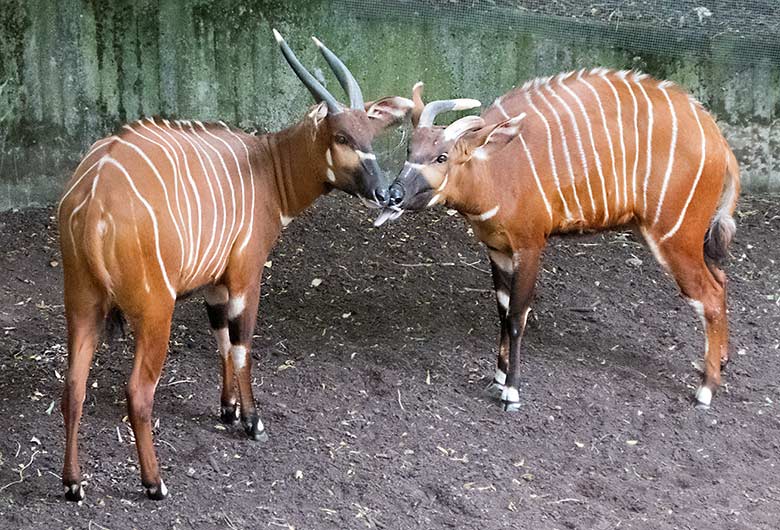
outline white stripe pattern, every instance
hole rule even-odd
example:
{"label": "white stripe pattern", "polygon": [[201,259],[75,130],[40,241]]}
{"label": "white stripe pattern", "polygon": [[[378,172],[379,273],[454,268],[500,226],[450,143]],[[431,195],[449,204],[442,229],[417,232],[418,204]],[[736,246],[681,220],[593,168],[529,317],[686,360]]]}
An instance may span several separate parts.
{"label": "white stripe pattern", "polygon": [[553,220],[553,213],[549,202],[545,193],[535,166],[532,155],[522,134],[517,135],[521,142],[530,166],[537,187],[545,206],[546,210],[551,221]]}
{"label": "white stripe pattern", "polygon": [[[543,102],[548,108],[552,114],[557,124],[561,140],[561,144],[567,168],[570,178],[572,190],[579,215],[579,219],[584,219],[584,214],[577,191],[576,184],[576,180],[572,163],[568,144],[564,127],[559,114],[555,108],[544,95],[543,91],[538,91],[537,94]],[[546,86],[549,90],[549,85]]]}
{"label": "white stripe pattern", "polygon": [[672,123],[668,163],[657,205],[656,212],[652,224],[655,225],[658,221],[664,201],[668,186],[669,181],[673,168],[675,156],[675,150],[677,142],[678,126],[678,122],[673,103],[666,89],[668,81],[660,82],[658,87],[665,97],[669,106]]}
{"label": "white stripe pattern", "polygon": [[[619,95],[615,87],[604,72],[600,77],[605,81],[613,94],[615,99],[616,109],[617,114],[618,132],[620,142],[622,162],[623,188],[623,199],[622,208],[625,209],[627,205],[627,186],[626,163],[626,153],[622,113],[622,107]],[[620,195],[619,188],[616,188],[616,202]],[[617,181],[617,173],[616,175],[616,183]]]}
{"label": "white stripe pattern", "polygon": [[[609,210],[606,193],[606,184],[600,157],[595,141],[592,124],[582,101],[580,97],[563,82],[559,85],[575,100],[587,126],[588,133],[594,156],[597,172],[601,182],[603,198],[604,214],[604,222],[607,222],[609,218]],[[590,176],[586,175],[589,181]],[[581,71],[578,76],[582,74]]]}
{"label": "white stripe pattern", "polygon": [[564,213],[567,220],[572,220],[572,215],[567,202],[563,194],[558,176],[556,160],[555,159],[553,145],[551,128],[547,119],[539,110],[533,102],[530,92],[525,92],[526,100],[532,110],[541,120],[545,128],[547,140],[548,154],[551,170],[552,177],[556,187],[559,197],[564,208]]}
{"label": "white stripe pattern", "polygon": [[[618,176],[615,164],[615,159],[614,148],[611,134],[609,128],[603,104],[598,92],[587,80],[580,76],[576,78],[589,89],[593,95],[597,104],[608,145],[610,154],[612,173],[614,178],[615,206],[615,210],[619,210],[619,187]],[[604,190],[605,212],[607,208],[606,202],[607,200],[606,194],[606,187]],[[595,70],[591,73],[597,73]]]}
{"label": "white stripe pattern", "polygon": [[[595,213],[596,207],[591,184],[590,182],[588,164],[578,124],[571,108],[566,101],[557,94],[551,85],[546,85],[546,89],[562,106],[569,116],[580,156],[583,177],[586,182],[592,211]],[[559,79],[557,83],[561,84],[563,80]]]}
{"label": "white stripe pattern", "polygon": [[700,133],[701,143],[701,153],[699,166],[690,191],[686,199],[686,201],[675,225],[658,241],[662,243],[673,236],[680,228],[684,220],[688,208],[692,201],[700,179],[702,175],[706,157],[706,141],[705,134],[699,116],[696,103],[690,100],[690,106]]}
{"label": "white stripe pattern", "polygon": [[154,213],[154,209],[139,191],[125,168],[116,160],[108,155],[103,158],[104,164],[110,164],[117,168],[124,177],[135,195],[145,208],[152,222],[154,233],[154,239],[157,258],[161,274],[167,289],[174,300],[176,297],[176,292],[171,283],[167,273],[161,251],[158,221]]}

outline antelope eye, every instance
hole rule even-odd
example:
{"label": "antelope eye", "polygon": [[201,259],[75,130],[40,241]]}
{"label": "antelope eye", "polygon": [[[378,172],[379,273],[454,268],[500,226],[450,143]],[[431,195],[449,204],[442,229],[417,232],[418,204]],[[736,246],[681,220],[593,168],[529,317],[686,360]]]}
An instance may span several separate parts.
{"label": "antelope eye", "polygon": [[447,161],[448,159],[448,155],[446,154],[441,154],[436,158],[436,162],[439,163],[443,163]]}
{"label": "antelope eye", "polygon": [[335,140],[337,144],[344,145],[348,144],[348,139],[343,135],[339,134],[335,136]]}

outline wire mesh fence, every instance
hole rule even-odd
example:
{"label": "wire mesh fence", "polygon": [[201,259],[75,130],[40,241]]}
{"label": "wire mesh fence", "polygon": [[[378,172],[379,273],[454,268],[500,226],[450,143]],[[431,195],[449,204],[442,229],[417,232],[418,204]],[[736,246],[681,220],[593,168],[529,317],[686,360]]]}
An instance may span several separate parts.
{"label": "wire mesh fence", "polygon": [[775,0],[704,1],[676,0],[639,1],[635,0],[616,0],[600,2],[571,0],[341,0],[351,11],[361,16],[388,19],[401,19],[418,22],[448,22],[454,25],[505,33],[528,32],[566,42],[611,48],[619,48],[674,57],[694,55],[722,62],[751,64],[767,59],[780,65],[780,4]]}

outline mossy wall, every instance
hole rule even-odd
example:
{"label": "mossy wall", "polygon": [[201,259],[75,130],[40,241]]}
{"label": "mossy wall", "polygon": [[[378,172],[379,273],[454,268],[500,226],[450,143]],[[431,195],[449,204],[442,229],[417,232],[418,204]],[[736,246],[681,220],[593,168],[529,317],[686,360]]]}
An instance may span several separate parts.
{"label": "mossy wall", "polygon": [[[283,60],[270,31],[278,27],[311,70],[323,68],[333,93],[342,96],[309,38],[316,34],[344,59],[361,82],[366,98],[408,93],[416,80],[426,81],[428,97],[469,96],[488,102],[528,78],[582,66],[635,67],[682,84],[715,113],[742,163],[744,187],[759,192],[780,187],[780,66],[769,56],[750,61],[725,61],[734,50],[721,50],[717,60],[702,57],[700,46],[689,53],[669,55],[645,45],[616,47],[599,42],[597,31],[584,39],[569,38],[560,23],[520,13],[514,25],[466,24],[443,11],[429,14],[408,9],[410,2],[234,0],[72,0],[0,0],[0,209],[53,202],[87,146],[122,123],[148,114],[207,120],[220,119],[247,128],[275,131],[301,118],[311,98]],[[395,133],[380,145],[391,167],[404,153],[402,133]],[[637,43],[653,42],[645,34]]]}

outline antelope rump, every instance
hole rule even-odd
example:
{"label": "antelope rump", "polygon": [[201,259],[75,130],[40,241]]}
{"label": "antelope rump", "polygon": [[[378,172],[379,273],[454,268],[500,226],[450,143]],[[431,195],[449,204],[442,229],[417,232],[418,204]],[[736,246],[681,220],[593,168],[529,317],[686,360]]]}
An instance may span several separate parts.
{"label": "antelope rump", "polygon": [[658,262],[674,277],[681,291],[703,321],[705,337],[704,375],[694,397],[698,407],[708,407],[720,383],[721,368],[728,360],[728,329],[726,309],[726,278],[719,266],[736,231],[733,217],[740,186],[737,161],[712,117],[686,92],[669,81],[660,81],[634,71],[614,71],[598,68],[533,80],[497,99],[481,116],[465,116],[446,127],[433,125],[437,113],[476,106],[474,100],[445,100],[423,104],[421,82],[414,87],[412,119],[414,126],[407,162],[390,188],[390,204],[374,222],[379,225],[406,212],[443,204],[463,214],[488,249],[501,326],[497,368],[489,390],[500,395],[506,411],[519,408],[520,346],[532,300],[542,251],[551,234],[605,230],[628,226],[638,229]]}
{"label": "antelope rump", "polygon": [[146,118],[124,126],[115,134],[96,142],[77,168],[57,209],[64,276],[64,298],[68,337],[68,370],[62,402],[66,433],[65,459],[62,479],[68,500],[84,499],[78,456],[78,433],[87,376],[103,325],[109,315],[121,312],[133,328],[136,342],[133,368],[127,387],[128,416],[135,435],[143,485],[150,499],[163,499],[168,491],[161,478],[152,440],[151,416],[155,390],[166,355],[174,306],[178,296],[203,288],[209,321],[217,342],[222,364],[221,420],[231,424],[241,420],[250,439],[262,440],[267,437],[255,405],[251,384],[250,344],[257,312],[263,265],[282,227],[324,193],[336,188],[358,196],[370,206],[386,206],[389,195],[370,143],[379,131],[402,120],[412,108],[412,101],[395,96],[364,104],[360,87],[345,65],[319,41],[314,40],[348,95],[349,107],[342,106],[301,64],[280,35],[273,30],[284,57],[318,103],[302,121],[278,133],[253,136],[220,123]]}

